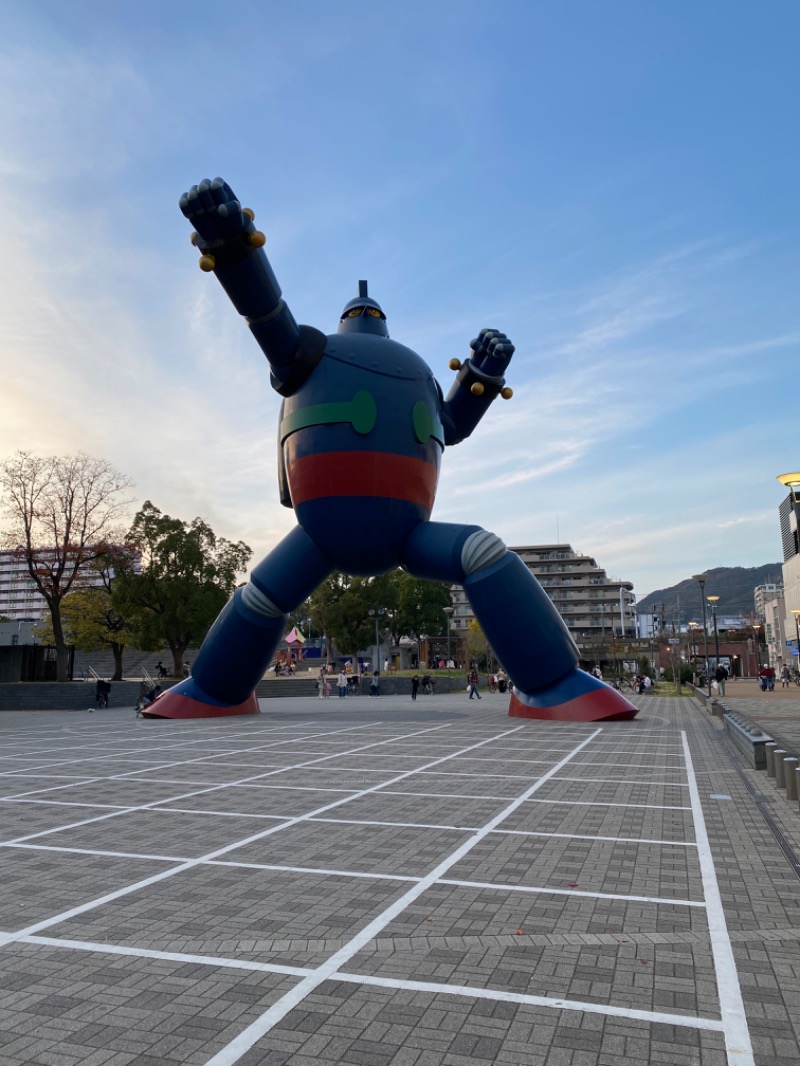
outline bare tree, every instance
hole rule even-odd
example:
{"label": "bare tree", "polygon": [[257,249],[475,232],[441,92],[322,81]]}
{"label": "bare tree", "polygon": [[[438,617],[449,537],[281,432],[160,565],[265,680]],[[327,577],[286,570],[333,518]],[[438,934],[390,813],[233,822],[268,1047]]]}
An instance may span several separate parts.
{"label": "bare tree", "polygon": [[31,578],[46,602],[50,614],[57,659],[57,681],[68,681],[68,651],[62,627],[61,604],[82,572],[88,572],[116,539],[115,528],[131,501],[121,495],[133,482],[105,461],[84,455],[38,457],[21,450],[0,464],[1,507],[7,519],[2,542],[25,562]]}

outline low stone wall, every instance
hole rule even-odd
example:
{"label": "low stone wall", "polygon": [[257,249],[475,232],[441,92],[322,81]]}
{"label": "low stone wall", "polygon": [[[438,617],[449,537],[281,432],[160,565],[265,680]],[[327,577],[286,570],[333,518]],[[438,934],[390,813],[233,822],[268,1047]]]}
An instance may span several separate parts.
{"label": "low stone wall", "polygon": [[[76,710],[83,711],[95,707],[95,681],[77,681],[62,683],[51,682],[29,683],[22,682],[0,683],[0,711]],[[259,683],[256,693],[259,698],[309,698],[317,694],[308,676],[300,678],[265,680]],[[112,682],[108,708],[133,708],[139,695],[140,680],[129,680],[120,682]],[[380,691],[382,696],[411,696],[411,678],[380,675]],[[436,678],[435,694],[419,694],[421,699],[435,699],[437,693],[456,692],[466,693],[466,677],[454,674],[449,678],[445,675]],[[369,698],[369,676],[361,678],[359,696],[350,698]],[[337,698],[336,675],[331,678],[332,691],[331,698]],[[176,682],[170,680],[160,682],[165,689]]]}
{"label": "low stone wall", "polygon": [[[89,682],[43,683],[29,683],[21,682],[0,684],[0,711],[24,711],[59,710],[84,711],[95,708],[95,681]],[[139,695],[140,681],[112,682],[108,708],[133,708]]]}

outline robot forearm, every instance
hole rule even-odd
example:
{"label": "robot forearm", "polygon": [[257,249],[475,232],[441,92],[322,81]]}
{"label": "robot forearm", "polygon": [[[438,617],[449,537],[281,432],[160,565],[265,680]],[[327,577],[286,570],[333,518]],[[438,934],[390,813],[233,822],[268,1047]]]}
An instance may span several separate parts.
{"label": "robot forearm", "polygon": [[[455,381],[445,401],[442,416],[442,421],[445,431],[445,443],[449,446],[455,444],[468,437],[473,431],[503,387],[505,378],[490,377],[475,369],[469,361],[460,367]],[[450,365],[455,369],[456,359]]]}
{"label": "robot forearm", "polygon": [[201,269],[215,274],[237,311],[246,318],[250,329],[269,362],[272,372],[272,385],[286,396],[303,381],[321,356],[317,332],[298,325],[282,298],[280,287],[263,248],[266,238],[255,226],[253,212],[241,206],[228,185],[220,179],[203,182],[181,197],[180,205],[184,215],[197,227],[191,241],[202,254],[199,263]]}
{"label": "robot forearm", "polygon": [[457,359],[450,360],[450,368],[458,371],[456,379],[444,403],[442,414],[446,445],[456,444],[470,435],[497,396],[509,399],[513,391],[505,385],[504,372],[514,352],[514,347],[505,335],[493,330],[482,330],[477,339],[471,342],[472,357],[463,364]]}

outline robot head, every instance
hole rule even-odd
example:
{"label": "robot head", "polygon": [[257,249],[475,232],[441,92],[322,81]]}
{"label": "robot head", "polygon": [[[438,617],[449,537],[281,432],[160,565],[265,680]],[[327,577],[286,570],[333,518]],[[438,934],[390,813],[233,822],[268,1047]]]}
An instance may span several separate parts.
{"label": "robot head", "polygon": [[359,281],[359,295],[347,303],[342,313],[337,333],[344,333],[354,332],[371,334],[388,338],[388,331],[386,323],[386,317],[378,303],[367,295],[367,281]]}

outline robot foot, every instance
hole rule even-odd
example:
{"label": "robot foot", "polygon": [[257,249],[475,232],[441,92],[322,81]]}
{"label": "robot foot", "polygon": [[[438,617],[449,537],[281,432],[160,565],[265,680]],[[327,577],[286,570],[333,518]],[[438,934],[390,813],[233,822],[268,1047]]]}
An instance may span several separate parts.
{"label": "robot foot", "polygon": [[575,669],[563,677],[551,687],[532,694],[526,694],[515,688],[512,694],[509,709],[510,716],[553,721],[578,722],[590,722],[634,719],[639,709],[612,687],[581,670]]}
{"label": "robot foot", "polygon": [[252,714],[259,714],[259,708],[255,694],[251,694],[245,701],[235,705],[221,704],[205,694],[190,677],[162,693],[154,702],[142,710],[142,716],[146,718],[181,719],[190,719]]}

